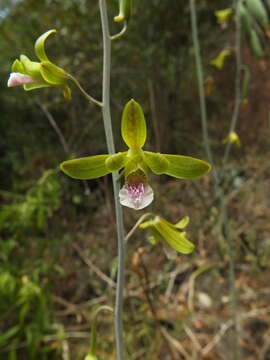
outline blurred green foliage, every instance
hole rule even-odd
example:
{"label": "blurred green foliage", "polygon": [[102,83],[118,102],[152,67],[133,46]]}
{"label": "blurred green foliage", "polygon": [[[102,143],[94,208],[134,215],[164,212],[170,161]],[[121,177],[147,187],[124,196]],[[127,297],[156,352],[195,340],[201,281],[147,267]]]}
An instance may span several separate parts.
{"label": "blurred green foliage", "polygon": [[[55,63],[78,78],[83,87],[97,99],[101,98],[102,45],[98,1],[74,0],[2,0],[0,4],[0,155],[0,360],[63,359],[65,332],[71,329],[89,331],[90,312],[86,302],[104,297],[109,303],[113,296],[113,290],[97,278],[96,274],[81,264],[71,243],[79,243],[88,248],[86,256],[92,255],[103,272],[115,274],[115,243],[109,179],[87,183],[74,182],[58,173],[58,163],[75,156],[107,153],[100,112],[74,89],[72,103],[65,103],[58,89],[43,89],[27,93],[20,88],[6,89],[11,63],[22,53],[34,57],[33,44],[36,38],[47,30],[55,28],[59,31],[47,44],[47,53]],[[149,150],[197,156],[202,154],[199,108],[197,104],[197,82],[194,70],[194,54],[190,31],[189,8],[187,1],[134,0],[134,13],[125,36],[113,43],[112,74],[112,109],[118,152],[125,148],[120,138],[120,119],[123,105],[132,97],[141,103],[145,111],[149,134],[147,146]],[[202,0],[197,3],[200,34],[206,76],[214,76],[214,85],[217,89],[208,100],[210,134],[214,151],[219,155],[222,148],[220,142],[225,136],[233,102],[234,64],[229,60],[225,72],[219,76],[209,65],[210,60],[226,46],[232,37],[233,28],[224,31],[217,25],[214,11],[229,6],[226,0]],[[144,295],[135,291],[140,276],[129,273],[130,293],[135,292],[134,298],[126,300],[127,347],[130,359],[155,359],[165,351],[160,343],[161,335],[157,330]],[[207,211],[200,204],[200,196],[188,192],[184,184],[176,188],[172,182],[159,188],[160,198],[155,204],[157,212],[162,209],[164,217],[178,218],[186,214],[182,206],[199,215],[194,217],[194,226],[202,238],[202,222],[205,221],[207,240],[200,240],[211,248],[210,236],[211,220],[216,216],[214,207]],[[180,305],[173,309],[171,319],[163,312],[162,294],[166,292],[166,282],[175,263],[152,260],[150,250],[147,260],[153,268],[151,281],[159,281],[158,287],[153,289],[153,300],[161,313],[159,322],[164,322],[167,328],[173,327],[184,342],[184,320],[192,321],[182,303],[183,295],[181,285],[193,270],[190,263],[177,280]],[[249,227],[241,243],[237,243],[239,262],[251,264],[256,271],[269,265],[269,251],[264,230],[257,235]],[[109,324],[104,320],[103,327],[104,339],[98,340],[104,353],[113,356],[113,336]],[[230,189],[236,189],[236,180],[241,183],[243,176],[239,173],[246,160],[242,149],[234,156],[239,162],[237,177],[228,172]],[[117,0],[108,1],[112,33],[117,33],[121,28],[111,20],[118,12]],[[215,289],[221,294],[219,280],[226,271],[226,259],[222,258],[221,271],[214,276]],[[88,344],[87,336],[82,351],[75,340],[72,344],[76,349],[76,360],[85,356]],[[243,124],[248,140],[255,117],[253,116]],[[67,148],[63,147],[52,123],[57,124],[66,140]],[[135,220],[134,215],[128,213],[127,225],[132,226]],[[214,308],[220,312],[224,305],[220,297]],[[249,200],[242,198],[242,209],[246,208]],[[136,249],[138,243],[131,243],[130,250]],[[178,205],[168,205],[168,197]],[[210,218],[201,220],[203,212]],[[199,249],[203,259],[205,249]],[[258,238],[262,246],[257,248]],[[208,288],[213,288],[209,279]],[[135,350],[142,354],[136,357]],[[81,302],[84,306],[76,308]]]}

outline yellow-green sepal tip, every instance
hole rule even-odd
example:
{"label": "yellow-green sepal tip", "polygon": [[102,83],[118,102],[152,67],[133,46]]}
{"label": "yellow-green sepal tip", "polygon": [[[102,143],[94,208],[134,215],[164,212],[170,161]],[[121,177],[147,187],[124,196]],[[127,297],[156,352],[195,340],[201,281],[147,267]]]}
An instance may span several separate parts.
{"label": "yellow-green sepal tip", "polygon": [[47,31],[38,38],[35,43],[35,47],[34,45],[36,55],[39,59],[41,61],[50,61],[47,56],[45,49],[45,43],[48,37],[52,34],[56,33],[58,31],[54,29],[52,29]]}
{"label": "yellow-green sepal tip", "polygon": [[122,115],[121,130],[122,135],[123,139],[128,147],[135,150],[140,149],[144,146],[146,139],[147,133],[147,129],[145,120],[142,108],[136,101],[132,99],[125,105],[124,110]]}

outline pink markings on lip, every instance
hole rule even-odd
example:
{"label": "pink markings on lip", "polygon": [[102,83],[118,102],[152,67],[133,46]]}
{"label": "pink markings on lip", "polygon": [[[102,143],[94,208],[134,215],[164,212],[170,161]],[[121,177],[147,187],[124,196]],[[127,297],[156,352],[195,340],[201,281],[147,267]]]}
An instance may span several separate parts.
{"label": "pink markings on lip", "polygon": [[20,73],[12,72],[8,80],[7,86],[10,87],[19,86],[27,84],[31,84],[36,82],[37,81],[30,76],[25,74]]}
{"label": "pink markings on lip", "polygon": [[124,185],[124,187],[120,190],[119,194],[120,202],[123,206],[125,206],[138,210],[142,209],[149,205],[153,200],[154,196],[152,188],[147,184],[141,183],[131,183]]}

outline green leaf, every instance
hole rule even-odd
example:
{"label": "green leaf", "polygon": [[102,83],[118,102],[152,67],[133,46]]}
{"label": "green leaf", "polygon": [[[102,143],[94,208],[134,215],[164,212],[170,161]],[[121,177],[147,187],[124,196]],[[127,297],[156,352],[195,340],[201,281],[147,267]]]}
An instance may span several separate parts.
{"label": "green leaf", "polygon": [[108,158],[106,161],[106,165],[109,171],[114,172],[118,171],[125,166],[125,165],[127,161],[127,152],[119,152],[108,157]]}
{"label": "green leaf", "polygon": [[43,34],[36,40],[35,45],[35,52],[40,61],[50,61],[47,56],[45,50],[45,42],[49,35],[50,36],[52,34],[57,32],[57,30],[53,29],[51,30],[49,30]]}
{"label": "green leaf", "polygon": [[206,162],[192,157],[177,155],[161,154],[169,161],[168,168],[163,173],[177,178],[184,179],[193,179],[201,176],[209,172],[211,168],[210,164]]}
{"label": "green leaf", "polygon": [[142,148],[145,143],[146,139],[147,130],[146,128],[146,124],[143,112],[141,106],[136,102],[132,98],[126,105],[123,112],[122,119],[121,130],[123,139],[129,148],[134,150]]}
{"label": "green leaf", "polygon": [[106,167],[106,161],[111,155],[105,154],[107,155],[99,155],[82,158],[67,161],[63,162],[60,166],[61,170],[67,175],[73,178],[78,179],[93,179],[101,177],[112,172]]}
{"label": "green leaf", "polygon": [[40,72],[44,80],[50,84],[50,85],[57,86],[62,86],[66,84],[67,79],[67,75],[65,71],[50,62],[42,62],[40,66]]}
{"label": "green leaf", "polygon": [[177,230],[172,228],[171,226],[168,226],[167,222],[163,219],[159,217],[155,220],[155,227],[156,229],[167,243],[170,246],[177,251],[184,254],[188,254],[192,252],[193,251],[195,247],[186,237],[186,233]]}
{"label": "green leaf", "polygon": [[168,169],[169,163],[169,162],[162,154],[158,153],[148,152],[145,151],[143,152],[144,156],[144,160],[148,167],[156,174],[164,174],[167,169]]}

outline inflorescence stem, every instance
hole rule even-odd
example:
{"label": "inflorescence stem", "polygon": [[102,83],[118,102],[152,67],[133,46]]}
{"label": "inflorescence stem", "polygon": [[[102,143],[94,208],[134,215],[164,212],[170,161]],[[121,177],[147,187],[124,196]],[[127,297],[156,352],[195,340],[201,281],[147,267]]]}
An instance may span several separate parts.
{"label": "inflorescence stem", "polygon": [[[125,251],[123,215],[122,208],[119,202],[118,196],[120,189],[119,183],[117,180],[119,175],[114,172],[112,176],[113,180],[113,186],[115,206],[118,244],[118,264],[117,283],[115,307],[115,334],[116,342],[117,360],[124,360],[124,346],[123,337],[122,314],[124,290]],[[111,59],[111,38],[109,29],[106,0],[99,0],[99,5],[101,18],[103,41],[103,79],[102,112],[106,138],[108,150],[111,154],[115,153],[115,150],[110,109],[110,81]]]}

